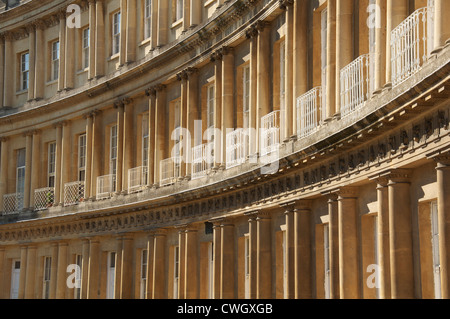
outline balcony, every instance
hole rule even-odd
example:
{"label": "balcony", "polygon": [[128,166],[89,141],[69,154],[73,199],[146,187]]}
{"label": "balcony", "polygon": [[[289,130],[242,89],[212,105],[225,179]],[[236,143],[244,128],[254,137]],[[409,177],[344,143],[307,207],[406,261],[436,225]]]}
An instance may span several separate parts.
{"label": "balcony", "polygon": [[12,194],[8,194],[4,195],[3,200],[3,214],[7,215],[10,214],[17,213],[22,210],[24,202],[24,198],[23,193],[14,193]]}
{"label": "balcony", "polygon": [[319,127],[323,122],[325,118],[325,112],[322,101],[323,92],[322,91],[322,87],[316,87],[301,96],[297,98],[297,124],[298,130],[297,135],[303,138],[308,136],[314,133]]}
{"label": "balcony", "polygon": [[34,206],[35,210],[44,210],[54,205],[54,194],[55,190],[54,187],[47,187],[45,188],[37,189],[35,190],[34,199]]}
{"label": "balcony", "polygon": [[211,143],[207,143],[193,147],[192,150],[192,158],[191,175],[191,179],[195,179],[200,178],[206,175],[208,171],[212,166],[214,162],[214,142],[209,142]]}
{"label": "balcony", "polygon": [[146,166],[140,166],[140,167],[129,169],[128,174],[128,193],[135,193],[139,192],[143,190],[147,187],[148,179],[148,167]]}
{"label": "balcony", "polygon": [[249,143],[249,139],[248,130],[240,128],[234,131],[227,134],[226,141],[227,145],[226,146],[226,167],[227,169],[244,164],[249,153],[248,147]]}
{"label": "balcony", "polygon": [[107,199],[112,197],[112,195],[116,190],[116,175],[114,174],[109,174],[111,175],[106,175],[97,177],[97,186],[96,199],[99,200]]}
{"label": "balcony", "polygon": [[391,56],[392,78],[392,85],[395,86],[406,80],[417,72],[427,60],[433,48],[434,28],[434,7],[431,1],[430,6],[418,9],[395,28],[391,33]]}
{"label": "balcony", "polygon": [[164,186],[168,185],[173,184],[177,181],[177,179],[181,177],[181,157],[173,157],[161,161],[160,164],[160,186]]}
{"label": "balcony", "polygon": [[261,134],[260,132],[261,139],[260,146],[261,144],[260,156],[264,157],[276,151],[278,151],[280,142],[280,111],[278,110],[272,112],[261,118]]}
{"label": "balcony", "polygon": [[84,201],[85,193],[85,182],[83,181],[75,181],[77,182],[66,183],[64,186],[64,206],[71,206],[79,204],[79,203]]}
{"label": "balcony", "polygon": [[365,54],[354,60],[340,71],[340,87],[341,117],[344,117],[362,108],[373,92],[374,80],[373,82],[374,74],[374,66],[373,59],[371,54]]}

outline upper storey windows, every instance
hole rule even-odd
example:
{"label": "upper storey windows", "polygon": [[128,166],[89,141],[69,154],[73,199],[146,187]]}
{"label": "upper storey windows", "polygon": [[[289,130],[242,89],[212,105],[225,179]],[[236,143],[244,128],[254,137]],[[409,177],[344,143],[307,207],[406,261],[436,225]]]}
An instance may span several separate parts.
{"label": "upper storey windows", "polygon": [[112,19],[112,55],[118,54],[120,51],[120,47],[121,27],[121,12],[117,12],[113,14]]}

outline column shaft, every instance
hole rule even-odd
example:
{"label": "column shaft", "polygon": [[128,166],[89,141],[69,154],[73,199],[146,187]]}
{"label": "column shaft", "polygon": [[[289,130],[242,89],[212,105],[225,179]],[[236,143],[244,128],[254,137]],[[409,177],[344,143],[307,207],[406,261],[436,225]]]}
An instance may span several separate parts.
{"label": "column shaft", "polygon": [[133,282],[132,278],[133,270],[132,272],[133,262],[133,244],[134,242],[132,237],[125,236],[127,237],[123,237],[122,250],[122,262],[121,285],[121,292],[120,299],[130,299],[133,297],[132,292],[132,288]]}
{"label": "column shaft", "polygon": [[[257,299],[270,299],[272,296],[272,266],[271,237],[271,221],[269,213],[259,213],[256,221],[257,225],[257,295]],[[230,281],[234,278],[230,276]]]}
{"label": "column shaft", "polygon": [[130,63],[136,61],[137,38],[137,28],[136,24],[137,22],[136,1],[132,1],[128,0],[127,3],[127,17],[126,21],[127,25],[126,30],[126,63]]}
{"label": "column shaft", "polygon": [[96,18],[96,4],[95,0],[90,0],[89,3],[89,64],[88,79],[92,79],[95,77],[96,65],[96,41],[97,43],[96,35],[97,31]]}
{"label": "column shaft", "polygon": [[34,93],[34,98],[38,100],[44,98],[45,92],[45,74],[44,70],[45,62],[45,51],[44,46],[45,40],[44,33],[45,23],[42,21],[38,21],[36,24],[36,40],[35,63],[35,75],[34,86],[35,84]]}
{"label": "column shaft", "polygon": [[67,285],[66,284],[67,274],[66,270],[68,265],[68,244],[66,243],[60,243],[58,249],[58,253],[57,276],[57,281],[56,298],[59,299],[65,299],[66,295],[66,289]]}
{"label": "column shaft", "polygon": [[4,210],[3,201],[3,197],[6,193],[7,192],[8,180],[8,163],[9,145],[8,138],[0,138],[1,146],[0,171],[0,212]]}
{"label": "column shaft", "polygon": [[92,150],[91,171],[90,169],[91,175],[90,179],[91,181],[91,192],[90,197],[95,199],[97,192],[97,179],[100,175],[102,166],[103,158],[100,154],[103,154],[103,146],[104,142],[103,133],[103,129],[101,111],[96,110],[92,114],[92,131],[91,144]]}
{"label": "column shaft", "polygon": [[311,201],[304,201],[299,203],[300,205],[294,212],[294,236],[295,250],[294,254],[295,260],[295,299],[312,299],[312,280],[313,276],[311,264],[312,259],[311,244]]}
{"label": "column shaft", "polygon": [[39,162],[37,158],[36,154],[40,154],[40,132],[36,130],[33,134],[32,150],[32,154],[34,154],[35,160],[32,160],[31,177],[30,203],[30,208],[34,208],[35,206],[35,190],[39,188]]}
{"label": "column shaft", "polygon": [[294,214],[295,208],[291,205],[285,213],[286,233],[285,253],[286,259],[286,278],[287,288],[285,287],[287,294],[286,299],[295,299],[295,286],[296,282],[295,277],[295,227]]}
{"label": "column shaft", "polygon": [[329,227],[329,253],[330,275],[330,299],[339,299],[340,297],[339,259],[339,229],[338,208],[338,204],[337,200],[335,196],[331,196],[328,201]]}
{"label": "column shaft", "polygon": [[250,127],[249,136],[249,156],[251,157],[255,156],[259,151],[259,137],[257,131],[258,123],[259,121],[257,117],[257,80],[258,42],[256,35],[250,35],[250,76],[249,117],[249,129]]}
{"label": "column shaft", "polygon": [[385,83],[386,77],[385,73],[386,67],[386,55],[388,50],[390,50],[390,46],[387,46],[386,39],[387,34],[386,31],[386,0],[376,0],[376,6],[379,10],[381,16],[376,18],[380,23],[380,27],[376,28],[375,35],[375,42],[374,65],[375,70],[374,81],[374,93],[381,92],[381,91]]}
{"label": "column shaft", "polygon": [[123,131],[123,155],[122,190],[124,193],[128,192],[128,173],[129,169],[133,168],[133,150],[135,138],[134,129],[134,105],[131,101],[125,105],[124,109],[124,113],[123,124],[124,122]]}
{"label": "column shaft", "polygon": [[1,109],[4,105],[4,101],[5,81],[5,37],[2,35],[0,35],[0,107]]}
{"label": "column shaft", "polygon": [[380,286],[379,295],[380,299],[386,299],[390,298],[390,284],[389,239],[389,214],[388,193],[387,182],[379,181],[377,187],[377,193],[378,215],[377,222],[378,236],[377,234],[378,241],[377,245],[378,251],[378,260],[380,268],[380,277],[379,282]]}
{"label": "column shaft", "polygon": [[222,164],[225,168],[227,157],[226,147],[227,145],[226,136],[228,132],[234,130],[234,122],[233,124],[234,116],[234,54],[232,48],[224,48],[223,52],[222,65],[222,103],[221,101],[222,109],[221,121],[222,141]]}
{"label": "column shaft", "polygon": [[93,65],[90,64],[90,69],[95,67],[95,77],[102,77],[105,73],[105,62],[104,64],[105,56],[105,29],[104,14],[103,9],[104,11],[104,5],[103,0],[96,0],[96,6],[95,13],[96,11],[95,24],[95,32],[93,26],[91,30],[93,31],[91,34],[92,38],[95,38],[95,44],[91,50],[95,50],[95,64]]}
{"label": "column shaft", "polygon": [[57,290],[57,286],[58,266],[58,244],[56,243],[52,243],[51,246],[51,261],[50,282],[50,286],[49,299],[54,299],[56,298]]}
{"label": "column shaft", "polygon": [[14,66],[13,59],[14,55],[13,48],[13,35],[10,33],[5,33],[5,50],[4,56],[5,64],[4,69],[5,79],[4,77],[3,106],[6,107],[13,107],[13,93],[15,92],[14,87],[14,81],[7,80],[7,76],[14,73],[13,64]]}
{"label": "column shaft", "polygon": [[199,299],[198,275],[199,277],[198,268],[198,239],[197,230],[193,229],[187,229],[185,233],[185,281],[184,288],[185,286],[185,291],[184,295],[186,299]]}
{"label": "column shaft", "polygon": [[89,248],[90,244],[88,239],[83,239],[82,244],[82,268],[81,281],[82,285],[81,290],[81,299],[87,299],[88,295],[88,289],[89,267]]}
{"label": "column shaft", "polygon": [[329,120],[335,115],[336,111],[336,102],[338,98],[336,95],[336,27],[336,1],[330,1],[327,5],[327,41],[326,84],[326,118]]}
{"label": "column shaft", "polygon": [[[294,61],[293,50],[294,22],[294,5],[286,5],[286,24],[285,47],[285,73],[284,71],[285,79],[285,102],[284,119],[280,121],[284,126],[280,140],[286,142],[291,138],[294,134],[292,123],[294,108],[293,83],[293,77],[294,79],[293,70]],[[267,74],[265,77],[268,78]]]}
{"label": "column shaft", "polygon": [[75,57],[75,32],[76,32],[75,28],[70,28],[66,26],[66,33],[65,58],[65,62],[64,69],[65,67],[64,87],[66,90],[75,88],[75,68],[76,64]]}
{"label": "column shaft", "polygon": [[31,190],[31,177],[32,153],[32,135],[33,134],[29,133],[26,136],[26,152],[25,173],[25,182],[23,198],[23,208],[27,210],[30,206]]}
{"label": "column shaft", "polygon": [[62,143],[62,123],[58,123],[56,126],[56,144],[55,167],[55,186],[54,201],[54,205],[57,206],[61,203],[62,203],[61,188],[61,182],[62,154],[63,150]]}
{"label": "column shaft", "polygon": [[257,81],[256,104],[256,122],[257,134],[260,135],[261,118],[269,113],[270,113],[270,77],[267,75],[270,74],[270,28],[265,25],[265,23],[261,23],[259,34],[257,40]]}
{"label": "column shaft", "polygon": [[[123,163],[124,157],[124,117],[125,107],[123,103],[119,102],[117,106],[117,150],[116,173],[116,194],[120,194],[123,189],[123,171],[124,167]],[[110,175],[113,172],[109,172]]]}
{"label": "column shaft", "polygon": [[213,299],[221,299],[221,259],[221,230],[220,223],[215,223],[213,227],[213,271]]}
{"label": "column shaft", "polygon": [[126,61],[127,49],[127,28],[128,8],[127,4],[128,0],[120,0],[120,29],[121,27],[120,34],[120,42],[119,65],[121,66],[125,65]]}
{"label": "column shaft", "polygon": [[20,261],[20,267],[19,284],[19,288],[18,299],[24,299],[25,297],[26,282],[27,264],[27,248],[26,246],[22,246],[20,252],[21,250]]}
{"label": "column shaft", "polygon": [[166,273],[165,266],[165,248],[166,236],[162,234],[155,234],[154,241],[153,262],[154,260],[153,269],[153,299],[160,299],[165,297],[165,271]]}
{"label": "column shaft", "polygon": [[235,271],[234,262],[234,225],[226,223],[221,225],[221,259],[220,280],[221,284],[220,299],[233,299],[235,294],[234,293],[234,275]]}
{"label": "column shaft", "polygon": [[154,172],[155,184],[159,185],[161,176],[160,175],[160,162],[164,159],[166,155],[165,140],[165,124],[166,96],[165,87],[161,86],[157,88],[156,100],[155,125],[155,151]]}
{"label": "column shaft", "polygon": [[60,48],[59,57],[59,66],[58,87],[58,91],[60,91],[64,90],[65,86],[65,75],[66,53],[66,16],[64,12],[60,12],[59,19],[59,50]]}
{"label": "column shaft", "polygon": [[65,184],[71,182],[70,177],[70,168],[72,147],[71,143],[71,139],[72,135],[70,122],[65,122],[62,128],[62,134],[61,167],[60,176],[61,180],[60,185],[60,204],[64,203],[64,192]]}
{"label": "column shaft", "polygon": [[157,47],[161,47],[165,45],[167,43],[168,31],[168,14],[169,2],[165,0],[155,0],[158,1],[158,26],[157,31],[158,29]]}
{"label": "column shaft", "polygon": [[35,289],[36,267],[36,247],[34,246],[29,246],[27,249],[27,258],[26,273],[26,277],[25,296],[24,294],[25,299],[35,299]]}
{"label": "column shaft", "polygon": [[98,240],[94,239],[90,239],[89,244],[89,264],[87,289],[87,299],[98,299],[100,294],[99,289],[99,264],[100,244]]}
{"label": "column shaft", "polygon": [[214,166],[217,170],[222,162],[222,150],[223,152],[221,137],[216,134],[217,129],[221,130],[222,102],[222,61],[221,56],[215,60],[215,80],[214,84],[215,86],[214,90],[215,94],[214,111],[214,129],[216,130],[214,133]]}
{"label": "column shaft", "polygon": [[434,50],[439,50],[443,48],[449,42],[450,38],[450,25],[446,19],[448,16],[448,12],[450,12],[450,5],[449,1],[443,0],[435,0],[435,5],[434,12],[435,10],[434,21]]}
{"label": "column shaft", "polygon": [[[28,100],[33,100],[35,97],[35,75],[36,67],[35,63],[36,53],[36,34],[35,27],[36,26],[32,25],[28,28],[29,34],[29,73],[28,94]],[[0,62],[1,64],[1,59]]]}
{"label": "column shaft", "polygon": [[149,95],[148,106],[149,104],[149,112],[148,123],[149,127],[148,129],[149,133],[148,150],[147,184],[149,188],[153,186],[156,182],[154,169],[155,165],[155,132],[156,132],[155,128],[156,120],[155,122],[156,108],[156,96],[154,92]]}
{"label": "column shaft", "polygon": [[93,115],[89,113],[86,117],[86,162],[85,183],[84,187],[85,195],[84,193],[85,199],[89,199],[91,196],[91,184],[93,183],[91,173],[92,175],[92,171],[93,147],[92,141],[93,137]]}

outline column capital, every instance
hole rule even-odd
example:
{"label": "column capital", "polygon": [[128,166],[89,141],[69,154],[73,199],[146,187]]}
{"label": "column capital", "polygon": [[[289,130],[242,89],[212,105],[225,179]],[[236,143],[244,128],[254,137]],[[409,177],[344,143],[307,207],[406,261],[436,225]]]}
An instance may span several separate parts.
{"label": "column capital", "polygon": [[210,57],[210,61],[212,62],[221,61],[222,59],[222,53],[220,49],[218,50],[217,50],[212,53],[211,53]]}
{"label": "column capital", "polygon": [[346,187],[341,187],[334,190],[333,192],[338,196],[337,199],[338,201],[343,199],[347,199],[354,198],[358,197],[359,191],[360,190],[356,187],[344,186]]}
{"label": "column capital", "polygon": [[156,95],[156,89],[153,87],[149,88],[145,90],[145,95],[148,97],[155,97]]}
{"label": "column capital", "polygon": [[393,170],[388,170],[380,173],[378,174],[378,178],[385,178],[388,180],[388,184],[391,183],[407,183],[410,181],[411,175],[411,170],[409,169],[391,169]]}
{"label": "column capital", "polygon": [[33,33],[36,29],[36,25],[32,22],[30,23],[28,23],[25,27],[28,33],[29,34]]}
{"label": "column capital", "polygon": [[167,236],[167,229],[161,228],[159,229],[154,229],[149,232],[151,236],[156,237],[162,237]]}
{"label": "column capital", "polygon": [[287,10],[287,6],[288,7],[294,4],[294,0],[279,0],[279,8],[283,10]]}
{"label": "column capital", "polygon": [[37,19],[32,22],[33,26],[34,24],[35,30],[44,30],[46,27],[45,21],[41,19]]}
{"label": "column capital", "polygon": [[442,166],[450,166],[450,152],[449,148],[447,148],[445,149],[436,151],[432,153],[426,154],[427,158],[432,159],[439,165]]}
{"label": "column capital", "polygon": [[1,143],[9,141],[10,138],[7,136],[2,136],[4,137],[0,137],[0,142],[3,142]]}
{"label": "column capital", "polygon": [[166,85],[162,84],[158,84],[154,86],[154,89],[157,91],[155,92],[160,92],[166,89]]}

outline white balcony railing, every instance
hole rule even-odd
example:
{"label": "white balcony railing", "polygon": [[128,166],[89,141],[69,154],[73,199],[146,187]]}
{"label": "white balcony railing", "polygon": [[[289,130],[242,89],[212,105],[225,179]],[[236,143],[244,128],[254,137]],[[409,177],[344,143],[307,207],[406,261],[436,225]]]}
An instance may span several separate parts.
{"label": "white balcony railing", "polygon": [[277,151],[280,143],[280,111],[278,110],[272,112],[261,118],[261,134],[260,132],[261,140],[260,144],[261,146],[260,155],[265,156],[270,154],[275,151]]}
{"label": "white balcony railing", "polygon": [[114,174],[109,174],[111,175],[106,175],[97,177],[97,188],[96,199],[99,200],[110,198],[111,198],[112,194],[116,191],[116,175]]}
{"label": "white balcony railing", "polygon": [[371,54],[365,54],[354,60],[340,71],[340,89],[341,113],[341,117],[345,117],[351,113],[362,108],[373,92],[374,80],[373,82],[374,68],[373,59]]}
{"label": "white balcony railing", "polygon": [[164,186],[169,185],[175,183],[177,179],[181,176],[181,157],[173,157],[161,161],[160,164],[160,186]]}
{"label": "white balcony railing", "polygon": [[128,174],[128,193],[135,193],[141,191],[145,188],[146,188],[148,180],[148,167],[146,166],[141,166],[131,169],[129,169]]}
{"label": "white balcony railing", "polygon": [[214,142],[209,142],[211,143],[207,143],[193,147],[192,152],[191,179],[196,179],[202,177],[206,175],[209,169],[213,166],[214,160]]}
{"label": "white balcony railing", "polygon": [[323,107],[322,98],[323,94],[322,87],[316,87],[301,96],[297,98],[297,124],[298,130],[297,134],[301,137],[305,137],[315,132],[318,128],[323,122],[325,118],[325,111]]}
{"label": "white balcony railing", "polygon": [[75,205],[85,200],[85,182],[83,181],[75,181],[77,182],[72,182],[64,184],[64,206],[70,206]]}
{"label": "white balcony railing", "polygon": [[414,12],[395,28],[391,33],[391,54],[392,76],[392,85],[394,86],[402,82],[417,72],[428,58],[433,46],[434,28],[434,1],[428,1],[429,5]]}
{"label": "white balcony railing", "polygon": [[24,201],[24,198],[23,193],[15,193],[11,194],[8,194],[4,195],[3,200],[3,213],[5,214],[9,214],[16,213],[22,210]]}
{"label": "white balcony railing", "polygon": [[249,143],[249,137],[248,130],[242,129],[244,128],[239,128],[227,134],[226,141],[227,145],[226,146],[226,168],[228,169],[245,163],[247,156],[249,153],[248,149]]}
{"label": "white balcony railing", "polygon": [[53,206],[54,202],[54,187],[47,187],[45,188],[37,189],[35,190],[34,199],[34,208],[37,210],[43,210],[52,206]]}

